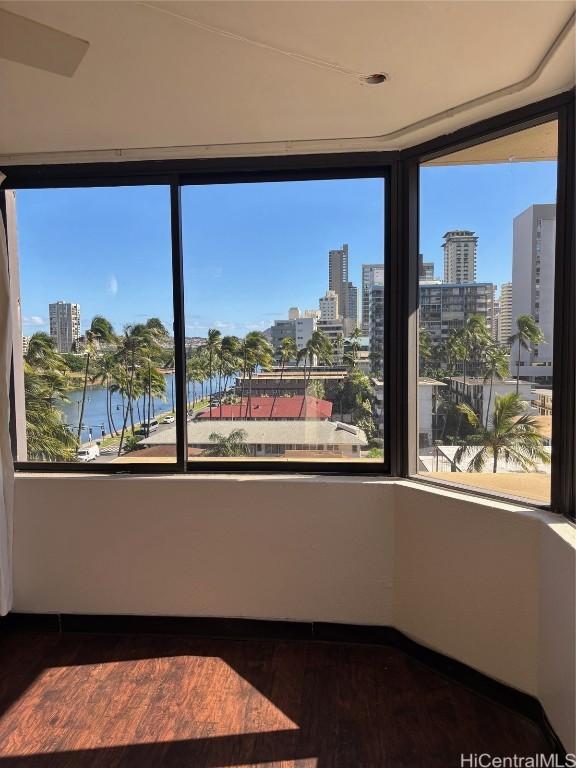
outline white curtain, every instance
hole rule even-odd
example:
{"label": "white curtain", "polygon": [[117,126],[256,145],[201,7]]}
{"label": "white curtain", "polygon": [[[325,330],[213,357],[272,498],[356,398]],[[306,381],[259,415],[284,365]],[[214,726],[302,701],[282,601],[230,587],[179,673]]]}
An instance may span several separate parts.
{"label": "white curtain", "polygon": [[12,556],[13,468],[9,432],[10,404],[9,398],[11,350],[10,296],[7,246],[6,235],[2,218],[0,215],[0,616],[9,612],[12,602]]}

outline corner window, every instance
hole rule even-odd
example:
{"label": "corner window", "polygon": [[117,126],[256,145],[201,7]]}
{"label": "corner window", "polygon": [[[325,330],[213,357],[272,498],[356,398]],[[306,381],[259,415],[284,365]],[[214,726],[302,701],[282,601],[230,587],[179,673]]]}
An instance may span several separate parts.
{"label": "corner window", "polygon": [[[440,309],[441,328],[434,322],[438,314],[430,314],[431,283],[420,281],[418,411],[418,472],[424,476],[546,504],[550,502],[552,395],[554,357],[553,332],[556,216],[557,123],[553,121],[423,163],[420,172],[420,253],[435,264],[435,273],[453,278],[434,281],[441,294]],[[452,229],[466,225],[477,250],[463,257],[469,277],[464,281],[453,267],[454,256],[449,242],[463,234]],[[461,292],[465,304],[455,304],[451,296]],[[442,251],[437,247],[444,237]]]}

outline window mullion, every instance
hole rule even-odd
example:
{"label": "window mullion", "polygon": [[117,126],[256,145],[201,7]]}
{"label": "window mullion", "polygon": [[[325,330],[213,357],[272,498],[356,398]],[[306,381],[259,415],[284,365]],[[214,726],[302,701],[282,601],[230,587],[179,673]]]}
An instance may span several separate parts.
{"label": "window mullion", "polygon": [[174,339],[175,370],[176,420],[176,444],[177,470],[184,473],[186,466],[187,414],[186,387],[185,325],[184,304],[183,258],[182,239],[182,221],[181,188],[179,181],[175,180],[170,184],[172,269],[174,325],[173,329]]}

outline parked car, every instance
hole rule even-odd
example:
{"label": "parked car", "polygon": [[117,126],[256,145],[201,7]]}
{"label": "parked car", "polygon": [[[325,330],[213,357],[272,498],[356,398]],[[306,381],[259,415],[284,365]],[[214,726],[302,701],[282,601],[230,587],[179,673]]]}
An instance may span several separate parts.
{"label": "parked car", "polygon": [[89,462],[94,460],[100,456],[99,446],[96,444],[92,445],[79,448],[77,452],[77,459],[82,462]]}
{"label": "parked car", "polygon": [[147,422],[143,422],[139,428],[135,431],[135,435],[142,436],[148,436],[149,433],[155,432],[158,428],[159,424],[156,419],[151,419],[149,429],[147,429]]}
{"label": "parked car", "polygon": [[170,415],[166,417],[165,417],[163,421],[163,423],[168,424],[174,423],[175,419],[174,415]]}

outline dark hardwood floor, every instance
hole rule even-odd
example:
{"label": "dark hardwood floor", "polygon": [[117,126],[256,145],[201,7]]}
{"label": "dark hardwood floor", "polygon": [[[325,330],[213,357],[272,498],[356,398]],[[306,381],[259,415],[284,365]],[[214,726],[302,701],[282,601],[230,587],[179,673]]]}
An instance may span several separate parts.
{"label": "dark hardwood floor", "polygon": [[445,678],[396,650],[384,647],[296,641],[210,640],[183,636],[8,633],[0,636],[0,768],[109,768],[124,767],[241,768],[450,768],[460,766],[460,753],[488,752],[497,755],[550,753],[545,739],[535,724]]}

